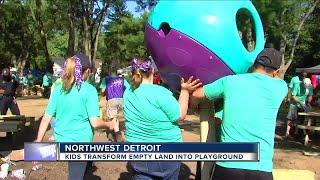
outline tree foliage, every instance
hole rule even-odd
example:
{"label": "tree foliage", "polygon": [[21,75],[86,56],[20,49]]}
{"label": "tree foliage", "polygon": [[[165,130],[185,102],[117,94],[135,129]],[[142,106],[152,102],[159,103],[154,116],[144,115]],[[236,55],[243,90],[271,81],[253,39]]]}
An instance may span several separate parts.
{"label": "tree foliage", "polygon": [[[277,0],[264,1],[254,0],[253,2],[257,9],[262,19],[264,25],[264,29],[266,34],[266,47],[273,47],[283,52],[283,65],[282,71],[284,74],[293,62],[294,66],[298,64],[299,59],[295,58],[295,50],[302,45],[302,40],[299,35],[306,34],[311,30],[307,27],[311,18],[319,18],[319,14],[314,13],[315,8],[319,8],[318,0],[290,1],[275,1]],[[294,69],[295,68],[291,68],[289,73],[293,73]],[[305,62],[303,66],[308,65]]]}
{"label": "tree foliage", "polygon": [[17,1],[10,1],[0,5],[0,58],[1,58],[0,65],[2,67],[8,67],[12,65],[16,65],[19,69],[26,65],[32,64],[32,62],[27,62],[27,60],[32,58],[36,53],[36,43],[32,43],[37,40],[33,32],[33,28],[31,24],[31,19],[25,16],[25,14],[28,14],[28,9],[21,2]]}
{"label": "tree foliage", "polygon": [[106,48],[104,52],[105,58],[107,62],[116,61],[120,63],[125,64],[133,58],[131,57],[143,57],[147,56],[146,49],[144,45],[144,30],[147,19],[148,14],[144,13],[141,17],[137,18],[132,17],[132,15],[120,17],[117,21],[110,22],[106,27],[107,31],[106,33],[105,40]]}

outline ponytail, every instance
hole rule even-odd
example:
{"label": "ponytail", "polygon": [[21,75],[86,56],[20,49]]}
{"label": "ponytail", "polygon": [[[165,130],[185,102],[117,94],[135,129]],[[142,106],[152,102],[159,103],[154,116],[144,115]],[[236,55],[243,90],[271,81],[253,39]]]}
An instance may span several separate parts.
{"label": "ponytail", "polygon": [[75,70],[75,65],[76,65],[75,61],[71,58],[68,58],[66,61],[65,69],[64,70],[64,74],[62,78],[63,85],[62,83],[62,85],[63,91],[68,92],[71,88],[72,87],[75,80],[74,74]]}
{"label": "ponytail", "polygon": [[133,72],[132,76],[131,87],[133,90],[137,89],[140,85],[142,81],[142,76],[140,70],[141,69],[135,69]]}
{"label": "ponytail", "polygon": [[152,74],[153,70],[153,66],[152,62],[148,59],[144,60],[141,58],[133,58],[132,62],[132,66],[134,70],[133,69],[131,85],[131,89],[134,90],[138,88],[142,82],[143,78],[147,78],[148,77]]}

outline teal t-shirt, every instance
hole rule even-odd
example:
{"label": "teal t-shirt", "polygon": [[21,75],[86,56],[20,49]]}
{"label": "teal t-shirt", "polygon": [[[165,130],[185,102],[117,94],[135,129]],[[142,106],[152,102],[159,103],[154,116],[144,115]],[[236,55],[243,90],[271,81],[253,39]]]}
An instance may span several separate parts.
{"label": "teal t-shirt", "polygon": [[22,77],[23,85],[25,86],[29,86],[29,79],[25,76]]}
{"label": "teal t-shirt", "polygon": [[293,89],[294,86],[295,88],[295,86],[300,84],[301,82],[298,76],[294,76],[291,80],[289,84],[289,88]]}
{"label": "teal t-shirt", "polygon": [[265,171],[268,172],[272,172],[272,161],[274,150],[274,138],[277,114],[281,103],[288,91],[285,81],[279,79],[275,79],[263,74],[257,73],[249,73],[245,74],[229,76],[220,79],[210,84],[204,86],[204,92],[206,97],[211,100],[222,97],[224,100],[224,108],[222,117],[221,134],[221,142],[260,142],[260,162],[217,162],[218,165],[229,168],[234,168]]}
{"label": "teal t-shirt", "polygon": [[99,117],[99,112],[98,95],[96,89],[91,85],[87,82],[83,82],[79,91],[74,84],[71,89],[68,93],[62,92],[62,83],[57,84],[54,89],[50,97],[48,105],[46,110],[46,114],[55,117],[55,123],[54,134],[56,142],[92,142],[93,138],[93,131],[90,122],[89,118]]}
{"label": "teal t-shirt", "polygon": [[60,84],[62,84],[62,80],[63,79],[60,78],[56,79],[56,81],[52,84],[51,89],[51,94],[55,88],[56,87]]}
{"label": "teal t-shirt", "polygon": [[50,85],[52,82],[51,76],[50,76],[47,74],[46,73],[43,77],[43,86],[47,86],[46,87],[50,86]]}
{"label": "teal t-shirt", "polygon": [[[302,80],[301,82],[298,76],[296,76],[292,78],[289,84],[289,88],[291,88],[291,94],[292,96],[296,96],[299,100],[300,102],[305,103],[308,96],[312,96],[313,95],[313,91],[312,87],[308,88],[306,88]],[[300,104],[298,104],[292,99],[291,98],[290,103],[291,105],[295,105],[299,107],[300,107]]]}
{"label": "teal t-shirt", "polygon": [[141,84],[137,89],[133,90],[131,88],[127,88],[124,93],[124,112],[126,131],[126,138],[128,142],[182,142],[182,137],[180,128],[179,128],[177,120],[179,119],[180,115],[180,107],[178,102],[173,96],[171,92],[163,87],[157,85],[151,84]]}

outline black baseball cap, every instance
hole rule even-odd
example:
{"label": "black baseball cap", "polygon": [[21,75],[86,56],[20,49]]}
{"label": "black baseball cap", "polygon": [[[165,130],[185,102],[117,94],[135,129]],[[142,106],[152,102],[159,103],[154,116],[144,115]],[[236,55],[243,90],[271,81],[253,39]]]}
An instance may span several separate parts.
{"label": "black baseball cap", "polygon": [[258,55],[256,59],[256,62],[266,67],[268,67],[276,70],[280,68],[282,61],[282,53],[279,51],[273,48],[265,48],[265,49],[261,51]]}
{"label": "black baseball cap", "polygon": [[110,64],[110,67],[113,68],[118,68],[118,63],[116,61],[112,61]]}
{"label": "black baseball cap", "polygon": [[91,65],[91,61],[90,63],[89,57],[84,54],[78,54],[74,56],[78,57],[80,60],[80,62],[83,68],[90,68],[90,70],[92,66]]}

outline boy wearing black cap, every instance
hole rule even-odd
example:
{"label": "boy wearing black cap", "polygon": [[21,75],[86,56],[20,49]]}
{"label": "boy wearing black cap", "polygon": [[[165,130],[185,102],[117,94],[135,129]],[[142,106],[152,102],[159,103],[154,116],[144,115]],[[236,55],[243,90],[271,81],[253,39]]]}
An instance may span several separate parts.
{"label": "boy wearing black cap", "polygon": [[10,110],[13,115],[20,115],[20,111],[16,102],[15,98],[16,90],[18,86],[18,82],[14,79],[13,78],[10,72],[10,69],[8,68],[4,68],[2,71],[2,72],[0,80],[0,105],[1,115],[6,115],[6,114],[9,108]]}
{"label": "boy wearing black cap", "polygon": [[[123,95],[125,88],[129,86],[126,80],[122,77],[117,75],[117,70],[118,66],[116,62],[112,62],[110,65],[109,75],[106,76],[102,81],[100,87],[101,91],[106,97],[107,115],[107,119],[112,119],[112,120],[115,124],[114,130],[111,132],[112,138],[110,138],[111,140],[116,142],[121,141],[123,141],[119,125],[119,121],[121,116],[123,117],[122,110],[123,112]],[[107,137],[109,134],[109,132],[107,132]]]}
{"label": "boy wearing black cap", "polygon": [[214,100],[220,98],[224,98],[224,105],[221,128],[221,142],[260,142],[260,161],[256,162],[217,162],[212,179],[273,179],[272,172],[272,161],[274,149],[274,139],[277,113],[281,103],[288,91],[285,81],[278,78],[278,70],[281,64],[281,53],[275,49],[265,48],[258,56],[252,67],[252,73],[242,74],[224,77],[212,83],[198,89],[193,94],[193,98],[198,99],[202,99],[206,98],[210,100]]}
{"label": "boy wearing black cap", "polygon": [[[288,86],[289,88],[288,98],[287,100],[290,104],[287,116],[287,121],[286,138],[291,137],[292,134],[290,134],[291,130],[291,127],[295,127],[298,120],[300,124],[304,121],[304,117],[298,117],[298,112],[307,112],[311,110],[311,103],[313,95],[313,88],[308,86],[307,80],[311,81],[310,80],[307,76],[307,72],[303,71],[297,76],[294,76],[291,80]],[[295,128],[295,134],[297,134],[299,129]]]}

